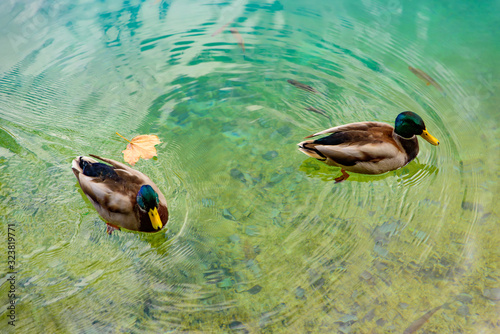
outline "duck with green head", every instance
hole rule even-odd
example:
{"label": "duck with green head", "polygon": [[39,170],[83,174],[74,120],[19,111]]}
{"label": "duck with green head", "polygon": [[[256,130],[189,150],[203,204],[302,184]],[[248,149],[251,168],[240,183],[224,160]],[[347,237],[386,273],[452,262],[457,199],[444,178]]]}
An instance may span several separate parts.
{"label": "duck with green head", "polygon": [[335,178],[336,182],[342,182],[350,176],[346,171],[364,174],[379,174],[398,169],[406,165],[416,157],[419,151],[418,141],[416,135],[420,136],[433,145],[439,145],[439,141],[429,134],[421,117],[412,111],[404,111],[397,116],[394,127],[388,124],[379,122],[361,122],[348,124],[327,129],[306,137],[309,138],[325,134],[331,135],[314,140],[307,140],[298,144],[300,151],[329,165],[341,167],[342,176]]}
{"label": "duck with green head", "polygon": [[123,164],[113,160],[90,155],[109,164],[101,163],[91,158],[80,156],[73,160],[72,169],[83,191],[100,215],[106,221],[108,234],[111,234],[113,230],[123,228],[134,231],[149,232],[158,232],[164,227],[168,220],[168,211],[165,197],[154,183],[144,174]]}

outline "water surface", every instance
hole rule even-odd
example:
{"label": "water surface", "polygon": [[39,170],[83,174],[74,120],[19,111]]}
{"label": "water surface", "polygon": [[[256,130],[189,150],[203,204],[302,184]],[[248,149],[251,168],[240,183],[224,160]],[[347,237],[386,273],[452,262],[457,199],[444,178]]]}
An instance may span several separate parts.
{"label": "water surface", "polygon": [[[18,288],[16,333],[210,332],[293,333],[402,333],[414,320],[435,307],[445,305],[422,327],[429,333],[486,333],[498,330],[498,273],[499,112],[498,36],[492,27],[498,26],[499,2],[438,4],[428,1],[334,1],[154,1],[3,1],[0,5],[0,155],[0,203],[2,240],[7,240],[7,223],[15,223]],[[106,235],[105,225],[81,191],[70,168],[73,157],[93,153],[121,161],[126,144],[115,132],[131,138],[142,133],[159,135],[158,159],[137,162],[136,168],[151,177],[166,196],[171,214],[167,231],[153,235],[123,232]],[[419,113],[441,145],[437,148],[420,139],[420,156],[403,169],[376,176],[354,174],[342,184],[332,182],[341,171],[301,154],[296,145],[305,136],[335,125],[366,120],[390,122],[404,109]],[[7,263],[1,266],[0,331],[13,331],[7,322]],[[413,75],[408,66],[422,69],[444,88],[442,92]],[[319,95],[300,90],[286,82],[289,78],[314,87]],[[235,27],[244,41],[244,50],[230,29]],[[306,110],[309,106],[323,110],[329,117]]]}

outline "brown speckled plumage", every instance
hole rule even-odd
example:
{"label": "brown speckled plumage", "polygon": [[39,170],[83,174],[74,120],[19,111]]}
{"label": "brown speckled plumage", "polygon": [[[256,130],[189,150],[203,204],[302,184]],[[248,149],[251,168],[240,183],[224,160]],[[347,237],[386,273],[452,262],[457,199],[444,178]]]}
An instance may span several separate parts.
{"label": "brown speckled plumage", "polygon": [[72,169],[79,183],[82,190],[89,199],[103,219],[110,225],[136,231],[147,232],[157,232],[162,229],[154,229],[151,223],[148,213],[140,209],[137,203],[137,195],[142,185],[150,185],[158,195],[159,203],[158,212],[164,228],[168,220],[168,211],[165,197],[154,183],[144,174],[123,164],[113,160],[99,157],[95,155],[90,155],[93,157],[109,164],[112,168],[111,172],[104,175],[94,176],[85,175],[81,166],[81,159],[90,163],[97,163],[97,161],[88,157],[78,157],[73,160]]}
{"label": "brown speckled plumage", "polygon": [[[358,122],[327,129],[306,137],[306,139],[322,135],[328,135],[318,139],[305,140],[298,144],[300,151],[329,165],[341,167],[343,176],[336,179],[338,183],[350,176],[344,171],[366,174],[380,174],[403,167],[410,162],[418,155],[419,147],[417,138],[414,134],[406,138],[397,134],[394,127],[388,124],[379,122]],[[396,120],[404,125],[406,130],[410,129],[434,145],[440,144],[435,138],[429,135],[420,117],[413,112],[402,112]]]}

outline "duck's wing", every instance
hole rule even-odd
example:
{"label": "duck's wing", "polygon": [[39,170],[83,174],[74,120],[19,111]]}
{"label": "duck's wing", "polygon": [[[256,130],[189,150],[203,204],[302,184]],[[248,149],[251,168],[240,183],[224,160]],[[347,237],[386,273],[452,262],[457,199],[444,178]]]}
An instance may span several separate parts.
{"label": "duck's wing", "polygon": [[144,174],[124,164],[111,159],[105,158],[100,157],[96,155],[90,154],[90,156],[105,162],[111,165],[120,178],[124,180],[125,183],[130,184],[135,184],[140,186],[144,184],[153,184],[153,182]]}
{"label": "duck's wing", "polygon": [[154,182],[147,176],[141,172],[134,169],[124,164],[114,160],[106,158],[101,157],[96,155],[90,154],[90,156],[105,162],[111,165],[114,169],[114,170],[123,181],[123,184],[132,189],[134,193],[134,199],[142,185],[147,184],[152,186],[154,190],[158,193],[160,202],[162,204],[166,207],[166,199],[160,190]]}
{"label": "duck's wing", "polygon": [[92,154],[89,155],[92,157],[98,159],[105,162],[109,164],[115,168],[126,170],[133,170],[133,169],[124,164],[111,159],[105,158]]}
{"label": "duck's wing", "polygon": [[81,174],[78,180],[83,192],[97,204],[107,211],[115,213],[128,214],[134,211],[135,198],[136,194],[135,194],[125,187],[115,182],[105,181],[103,182],[99,182],[92,178]]}
{"label": "duck's wing", "polygon": [[330,128],[305,137],[306,139],[314,137],[325,134],[339,132],[362,131],[366,131],[370,132],[377,131],[385,131],[383,132],[390,131],[392,134],[393,127],[385,123],[379,122],[357,122]]}
{"label": "duck's wing", "polygon": [[100,208],[112,212],[126,214],[133,211],[135,197],[138,189],[133,189],[127,185],[117,172],[117,177],[108,176],[118,170],[108,166],[112,170],[93,176],[84,174],[81,161],[85,161],[91,163],[97,163],[97,161],[88,157],[81,156],[73,160],[72,165],[72,169],[79,183],[82,190],[93,203],[100,213]]}
{"label": "duck's wing", "polygon": [[343,144],[337,145],[326,145],[318,144],[314,145],[314,149],[321,154],[320,155],[330,159],[344,166],[352,166],[362,162],[376,163],[386,159],[392,159],[401,154],[401,153],[395,145],[384,142],[379,142],[370,144],[356,145]]}
{"label": "duck's wing", "polygon": [[141,172],[134,169],[124,164],[111,159],[99,157],[99,156],[91,154],[91,156],[104,162],[108,163],[114,167],[117,174],[128,184],[133,184],[137,185],[137,189],[136,194],[139,190],[140,186],[147,184],[152,186],[154,190],[158,193],[159,197],[160,203],[166,207],[166,199],[161,191],[153,181],[147,176]]}
{"label": "duck's wing", "polygon": [[392,136],[393,129],[390,125],[379,122],[364,122],[360,123],[354,123],[331,128],[312,135],[306,138],[314,137],[318,135],[332,133],[325,137],[314,140],[309,140],[299,143],[299,147],[301,151],[311,156],[321,160],[329,159],[344,166],[352,166],[362,162],[366,162],[375,163],[387,159],[391,159],[397,157],[402,153]]}

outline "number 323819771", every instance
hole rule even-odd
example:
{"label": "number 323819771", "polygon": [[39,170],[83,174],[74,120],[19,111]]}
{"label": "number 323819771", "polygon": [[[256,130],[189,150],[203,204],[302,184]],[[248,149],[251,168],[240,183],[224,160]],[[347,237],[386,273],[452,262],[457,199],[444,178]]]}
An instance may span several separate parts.
{"label": "number 323819771", "polygon": [[16,260],[15,255],[15,227],[14,229],[15,224],[8,224],[8,252],[8,266],[11,271],[14,271],[16,262],[14,261]]}

